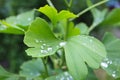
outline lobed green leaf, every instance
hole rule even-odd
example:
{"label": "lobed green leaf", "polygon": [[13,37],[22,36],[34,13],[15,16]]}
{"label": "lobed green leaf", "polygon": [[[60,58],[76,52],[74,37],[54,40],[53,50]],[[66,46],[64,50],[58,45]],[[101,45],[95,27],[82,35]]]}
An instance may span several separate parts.
{"label": "lobed green leaf", "polygon": [[26,50],[27,54],[33,57],[42,57],[54,54],[56,51],[56,50],[60,48],[59,44],[60,44],[61,41],[56,38],[53,33],[49,27],[49,25],[44,19],[38,18],[34,21],[33,22],[26,33],[25,32],[24,42],[29,48],[30,46],[30,48]]}
{"label": "lobed green leaf", "polygon": [[94,38],[93,37],[81,35],[82,36],[75,36],[70,38],[64,48],[65,50],[65,55],[68,68],[71,74],[74,78],[76,80],[85,80],[86,77],[88,73],[87,67],[85,63],[87,63],[91,68],[95,69],[99,68],[100,64],[102,60],[102,59],[106,57],[106,51],[103,44],[101,42]]}
{"label": "lobed green leaf", "polygon": [[107,33],[104,35],[103,42],[106,48],[108,55],[107,53],[107,58],[105,58],[101,64],[102,68],[106,71],[107,71],[108,74],[115,78],[120,78],[120,61],[119,63],[120,59],[120,39],[117,38],[110,33]]}

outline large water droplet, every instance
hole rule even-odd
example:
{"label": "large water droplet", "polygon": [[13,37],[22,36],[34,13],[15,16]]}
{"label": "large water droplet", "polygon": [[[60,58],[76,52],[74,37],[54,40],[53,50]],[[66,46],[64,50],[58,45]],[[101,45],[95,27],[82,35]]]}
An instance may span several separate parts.
{"label": "large water droplet", "polygon": [[52,52],[53,48],[52,50],[52,47],[49,47],[47,48],[48,52]]}
{"label": "large water droplet", "polygon": [[102,67],[107,68],[108,66],[108,64],[104,62],[102,62],[101,65]]}
{"label": "large water droplet", "polygon": [[66,42],[63,42],[59,43],[59,46],[62,47],[66,45]]}

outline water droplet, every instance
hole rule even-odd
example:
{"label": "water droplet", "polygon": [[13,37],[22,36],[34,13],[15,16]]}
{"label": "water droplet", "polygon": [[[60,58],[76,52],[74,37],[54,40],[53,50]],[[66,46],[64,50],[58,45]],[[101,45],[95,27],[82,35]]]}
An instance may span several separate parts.
{"label": "water droplet", "polygon": [[91,44],[93,41],[91,38],[90,40]]}
{"label": "water droplet", "polygon": [[28,17],[28,21],[31,21],[33,19],[29,18]]}
{"label": "water droplet", "polygon": [[59,80],[65,80],[65,78],[63,77]]}
{"label": "water droplet", "polygon": [[112,61],[107,61],[108,64],[112,64]]}
{"label": "water droplet", "polygon": [[43,46],[46,46],[46,44],[43,44]]}
{"label": "water droplet", "polygon": [[59,46],[62,47],[66,45],[66,42],[63,42],[59,43]]}
{"label": "water droplet", "polygon": [[39,40],[36,39],[35,42],[38,43],[39,43]]}
{"label": "water droplet", "polygon": [[44,41],[40,41],[38,42],[42,42]]}
{"label": "water droplet", "polygon": [[67,72],[63,73],[67,76],[69,76],[69,74]]}
{"label": "water droplet", "polygon": [[116,77],[116,71],[113,71],[112,76],[115,77]]}
{"label": "water droplet", "polygon": [[69,76],[69,79],[72,80],[73,80],[72,76]]}
{"label": "water droplet", "polygon": [[58,50],[57,52],[61,57],[62,53],[62,50]]}
{"label": "water droplet", "polygon": [[107,68],[108,66],[108,64],[104,62],[102,62],[101,65],[102,67]]}
{"label": "water droplet", "polygon": [[50,47],[46,49],[50,52],[52,52],[53,48],[52,50],[52,47]]}
{"label": "water droplet", "polygon": [[111,75],[114,77],[117,75],[113,74]]}
{"label": "water droplet", "polygon": [[48,53],[48,51],[46,50],[41,50],[40,52],[44,54]]}
{"label": "water droplet", "polygon": [[41,46],[41,49],[44,49],[44,46]]}

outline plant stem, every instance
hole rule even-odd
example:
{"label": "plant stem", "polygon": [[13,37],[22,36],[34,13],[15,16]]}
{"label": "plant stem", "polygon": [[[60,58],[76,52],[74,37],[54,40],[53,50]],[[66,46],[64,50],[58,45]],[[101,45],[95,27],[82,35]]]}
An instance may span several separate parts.
{"label": "plant stem", "polygon": [[[110,0],[105,0],[100,2],[99,2],[89,7],[82,11],[77,14],[78,17],[85,13],[93,8],[98,6]],[[70,19],[73,20],[77,18],[72,18],[74,19]]]}
{"label": "plant stem", "polygon": [[69,22],[68,18],[66,22],[65,33],[64,39],[66,42],[67,39],[69,26]]}
{"label": "plant stem", "polygon": [[89,27],[87,34],[88,32],[88,34],[97,26],[92,25]]}
{"label": "plant stem", "polygon": [[50,1],[52,0],[47,0],[47,2],[51,7],[55,8],[52,2]]}
{"label": "plant stem", "polygon": [[48,74],[48,71],[46,63],[43,57],[42,60],[42,61],[45,68],[46,76],[46,77],[50,76]]}
{"label": "plant stem", "polygon": [[71,1],[69,2],[66,0],[64,0],[64,1],[66,5],[68,10],[70,11],[70,10],[73,0],[69,0]]}

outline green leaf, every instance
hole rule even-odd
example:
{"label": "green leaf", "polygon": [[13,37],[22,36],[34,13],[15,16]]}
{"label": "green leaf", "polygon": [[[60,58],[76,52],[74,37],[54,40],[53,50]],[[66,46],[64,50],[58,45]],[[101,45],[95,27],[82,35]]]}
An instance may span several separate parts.
{"label": "green leaf", "polygon": [[74,23],[73,22],[69,22],[68,29],[67,39],[68,38],[69,38],[73,36],[80,35],[80,29],[76,27],[74,27]]}
{"label": "green leaf", "polygon": [[31,60],[24,63],[22,65],[20,68],[21,68],[20,74],[21,76],[25,76],[27,80],[29,80],[27,79],[31,80],[39,76],[42,76],[45,72],[44,66],[41,59],[33,59],[35,60]]}
{"label": "green leaf", "polygon": [[11,25],[4,21],[0,21],[0,33],[4,33],[17,34],[24,34],[24,33],[23,29],[20,28],[16,26]]}
{"label": "green leaf", "polygon": [[59,12],[57,16],[57,21],[60,21],[64,19],[74,18],[77,17],[76,15],[68,11],[64,10],[63,10]]}
{"label": "green leaf", "polygon": [[3,68],[0,66],[0,80],[19,80],[19,76],[8,72]]}
{"label": "green leaf", "polygon": [[85,80],[85,78],[88,72],[87,67],[85,63],[86,62],[90,67],[95,69],[99,68],[100,62],[101,64],[102,59],[106,57],[106,52],[104,46],[101,42],[94,38],[93,37],[81,35],[82,36],[79,36],[71,37],[66,44],[64,48],[65,50],[65,55],[68,68],[71,74],[75,79],[76,80]]}
{"label": "green leaf", "polygon": [[45,6],[38,9],[38,11],[44,14],[51,20],[53,24],[55,24],[59,21],[64,20],[62,19],[67,19],[77,17],[76,15],[68,11],[64,10],[63,10],[58,13],[56,9],[47,5],[45,5]]}
{"label": "green leaf", "polygon": [[[92,26],[96,26],[95,27],[99,25],[104,19],[107,12],[107,9],[105,9],[102,11],[99,10],[95,8],[94,8],[90,10],[92,11],[91,12],[93,16],[94,21],[93,19],[93,21]],[[88,6],[92,6],[93,5],[91,1],[89,0],[87,0],[87,2]]]}
{"label": "green leaf", "polygon": [[101,25],[111,25],[109,26],[113,25],[114,26],[115,25],[117,25],[115,26],[120,25],[120,14],[119,16],[120,12],[120,8],[116,8],[114,9],[108,13],[108,14],[105,19],[102,23]]}
{"label": "green leaf", "polygon": [[29,47],[32,47],[26,50],[27,54],[33,57],[42,57],[54,54],[58,48],[60,48],[59,44],[61,41],[56,38],[51,30],[50,31],[49,25],[44,19],[38,18],[34,21],[33,22],[26,33],[25,34],[24,40],[25,44]]}
{"label": "green leaf", "polygon": [[80,23],[75,26],[75,27],[80,29],[80,34],[84,34],[82,35],[89,34],[87,33],[88,29],[88,26],[84,23]]}
{"label": "green leaf", "polygon": [[7,18],[3,21],[4,20],[0,21],[1,26],[0,24],[0,33],[5,33],[18,34],[24,34],[24,31],[26,31],[29,25],[30,25],[34,18],[34,12],[36,11],[32,10],[31,11],[25,12],[20,14],[16,16],[11,16]]}
{"label": "green leaf", "polygon": [[107,56],[108,57],[104,59],[104,60],[101,64],[102,68],[107,71],[107,73],[115,78],[119,78],[120,76],[120,39],[117,38],[110,33],[106,33],[104,36],[103,41],[104,44],[108,53]]}
{"label": "green leaf", "polygon": [[47,5],[43,6],[45,7],[41,7],[37,10],[39,11],[47,16],[52,22],[52,23],[56,23],[57,11],[56,9]]}
{"label": "green leaf", "polygon": [[72,76],[67,72],[65,72],[60,74],[59,74],[55,76],[50,77],[44,80],[73,80]]}

